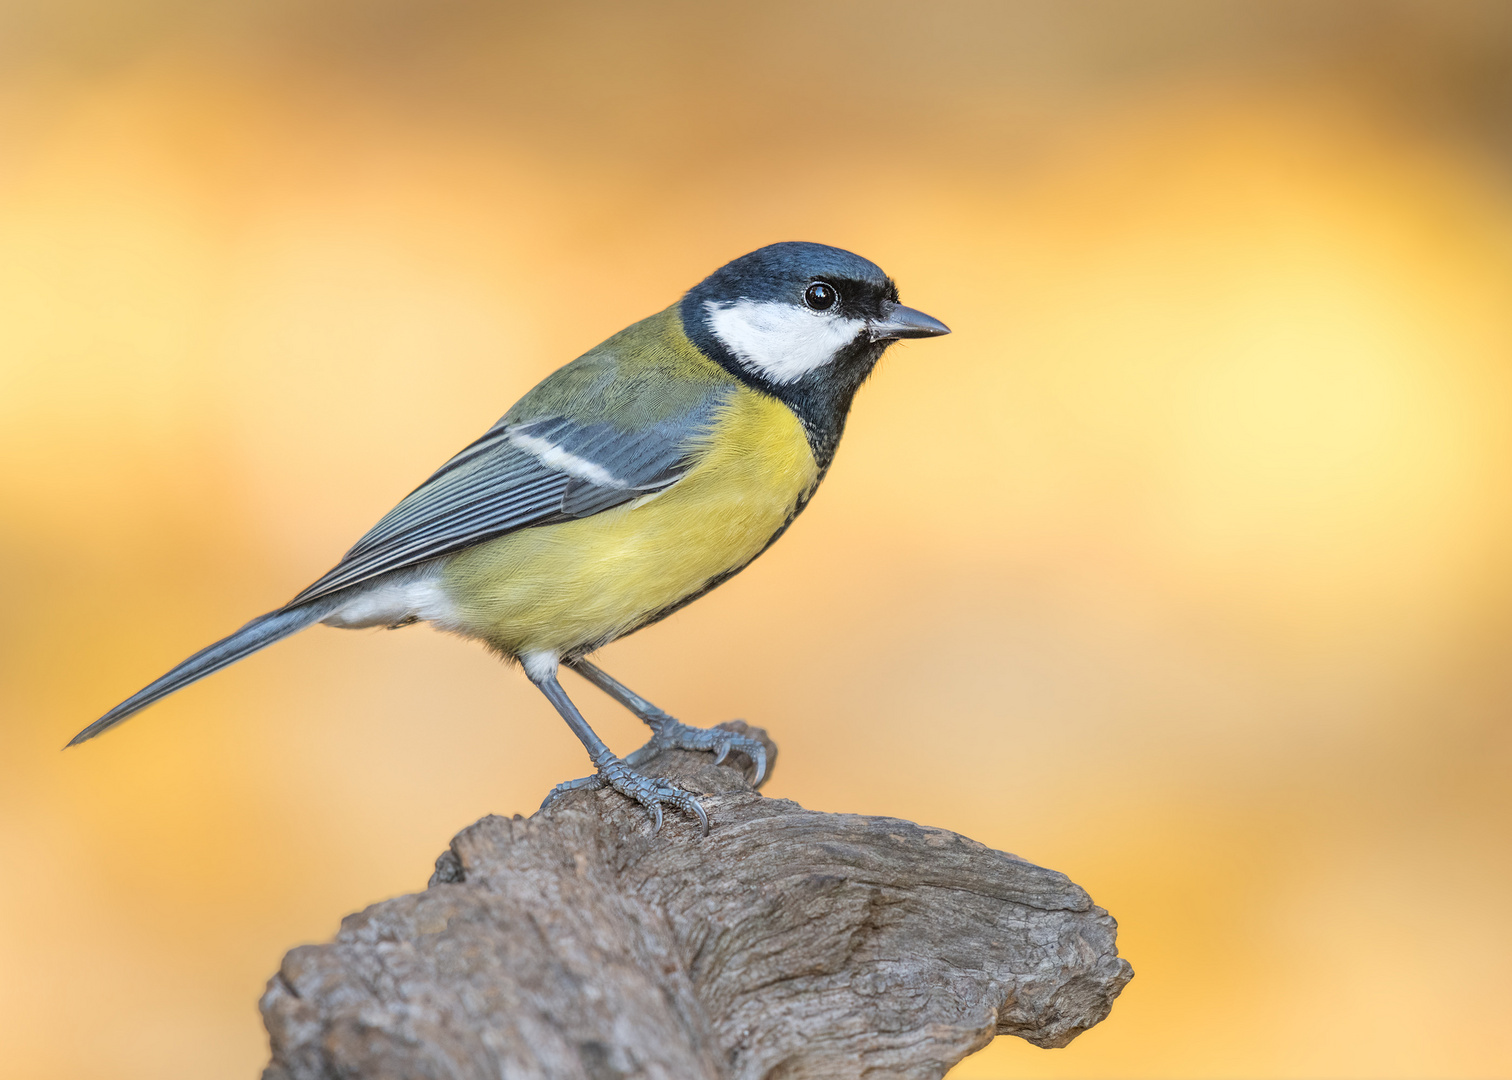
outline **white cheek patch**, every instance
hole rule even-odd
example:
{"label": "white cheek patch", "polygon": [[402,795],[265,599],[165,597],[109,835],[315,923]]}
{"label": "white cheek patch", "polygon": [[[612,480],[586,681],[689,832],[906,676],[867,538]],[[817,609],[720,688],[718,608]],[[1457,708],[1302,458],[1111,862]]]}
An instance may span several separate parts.
{"label": "white cheek patch", "polygon": [[720,304],[709,300],[705,304],[711,330],[744,367],[776,384],[790,383],[832,362],[839,351],[854,340],[865,328],[866,322],[813,312],[795,304],[741,300],[733,303]]}

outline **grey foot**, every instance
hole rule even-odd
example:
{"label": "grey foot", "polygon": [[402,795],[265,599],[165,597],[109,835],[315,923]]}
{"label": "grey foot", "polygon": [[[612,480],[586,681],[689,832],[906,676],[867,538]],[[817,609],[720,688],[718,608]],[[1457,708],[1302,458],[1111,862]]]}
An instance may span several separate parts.
{"label": "grey foot", "polygon": [[647,743],[624,758],[629,765],[640,765],[665,749],[681,749],[716,753],[715,765],[722,763],[731,751],[742,753],[752,761],[755,771],[752,787],[759,787],[766,775],[766,751],[764,745],[755,739],[719,728],[708,729],[696,727],[668,718]]}
{"label": "grey foot", "polygon": [[543,810],[565,792],[583,789],[595,789],[608,786],[635,801],[647,809],[653,823],[653,835],[659,831],[663,822],[662,804],[670,805],[694,816],[700,821],[702,835],[707,835],[709,828],[708,817],[698,800],[693,794],[656,778],[649,778],[633,771],[625,760],[613,759],[601,767],[597,774],[561,783],[551,790],[541,805]]}

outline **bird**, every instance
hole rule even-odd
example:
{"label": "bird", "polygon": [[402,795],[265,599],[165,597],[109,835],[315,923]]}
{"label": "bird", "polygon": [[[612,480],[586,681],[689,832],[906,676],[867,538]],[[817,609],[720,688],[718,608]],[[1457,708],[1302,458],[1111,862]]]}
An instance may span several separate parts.
{"label": "bird", "polygon": [[[767,771],[763,743],[727,729],[687,726],[619,683],[587,658],[602,646],[663,619],[735,576],[774,543],[806,508],[833,462],[855,395],[892,342],[948,334],[947,325],[899,302],[897,286],[875,263],[840,248],[809,242],[784,242],[761,247],[718,268],[669,307],[624,329],[547,376],[486,431],[397,504],[325,574],[286,603],[193,655],[83,728],[67,746],[91,739],[164,697],[316,622],[343,629],[408,626],[419,622],[478,641],[525,672],[584,745],[594,772],[551,789],[543,808],[570,790],[609,787],[644,807],[656,834],[666,805],[696,818],[706,835],[709,817],[693,793],[637,771],[637,766],[669,747],[747,756],[758,785]],[[570,669],[641,719],[653,732],[647,744],[620,759],[594,732],[557,679],[561,666]]]}

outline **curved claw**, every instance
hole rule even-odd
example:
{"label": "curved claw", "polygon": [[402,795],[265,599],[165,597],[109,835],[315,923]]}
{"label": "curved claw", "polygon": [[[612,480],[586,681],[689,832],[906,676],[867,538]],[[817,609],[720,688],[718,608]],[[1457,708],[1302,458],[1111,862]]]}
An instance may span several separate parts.
{"label": "curved claw", "polygon": [[747,740],[754,744],[754,749],[748,754],[754,763],[755,773],[752,783],[753,788],[759,788],[766,778],[767,758],[765,746],[757,740]]}
{"label": "curved claw", "polygon": [[767,756],[765,746],[758,740],[719,728],[708,729],[695,727],[673,720],[660,727],[648,742],[624,759],[632,765],[640,764],[666,749],[681,749],[715,753],[714,764],[723,764],[732,750],[742,753],[751,761],[754,768],[753,787],[759,787],[766,776]]}
{"label": "curved claw", "polygon": [[695,814],[700,822],[701,830],[700,835],[706,836],[709,832],[710,826],[709,820],[705,811],[697,799],[689,797],[687,809],[691,809]]}
{"label": "curved claw", "polygon": [[653,819],[653,835],[659,832],[663,819],[661,804],[664,801],[696,817],[700,824],[700,836],[707,835],[710,828],[708,816],[698,799],[689,793],[665,784],[659,784],[653,801],[645,804]]}
{"label": "curved claw", "polygon": [[700,824],[701,835],[707,835],[710,827],[708,816],[696,797],[690,793],[658,779],[646,777],[632,770],[625,760],[609,759],[595,775],[561,783],[554,787],[542,803],[543,810],[566,792],[608,786],[633,800],[645,808],[651,821],[653,835],[659,833],[664,821],[662,804],[669,804],[696,817]]}

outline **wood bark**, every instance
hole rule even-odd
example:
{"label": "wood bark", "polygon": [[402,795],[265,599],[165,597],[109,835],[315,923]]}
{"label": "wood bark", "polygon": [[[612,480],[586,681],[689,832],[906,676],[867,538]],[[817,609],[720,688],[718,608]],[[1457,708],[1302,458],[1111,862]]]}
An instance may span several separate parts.
{"label": "wood bark", "polygon": [[[710,754],[673,751],[646,763],[641,769],[703,794],[713,831],[670,812],[661,834],[652,836],[645,812],[612,791],[574,792],[530,819],[486,816],[453,839],[426,891],[382,902],[345,919],[334,942],[291,950],[261,1003],[273,1051],[264,1080],[333,1080],[340,1077],[470,1080],[764,1080],[936,1078],[998,1034],[1017,1035],[1041,1047],[1061,1047],[1104,1018],[1133,971],[1115,952],[1115,922],[1067,877],[950,832],[890,818],[816,812],[754,792],[734,759],[716,767]],[[764,732],[736,722],[729,727],[768,741]]]}

